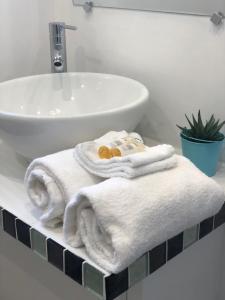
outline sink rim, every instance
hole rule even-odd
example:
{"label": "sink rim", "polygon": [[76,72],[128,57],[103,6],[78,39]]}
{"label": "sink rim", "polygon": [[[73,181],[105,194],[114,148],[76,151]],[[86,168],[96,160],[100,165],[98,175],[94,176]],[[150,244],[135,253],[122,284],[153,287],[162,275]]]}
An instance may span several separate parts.
{"label": "sink rim", "polygon": [[32,79],[32,78],[58,76],[67,74],[70,75],[93,75],[98,77],[107,76],[113,77],[119,79],[126,80],[135,83],[135,85],[139,86],[141,92],[138,98],[134,101],[129,104],[126,104],[113,109],[103,110],[105,111],[86,113],[81,115],[67,116],[59,116],[49,115],[43,116],[39,115],[35,115],[19,114],[6,111],[0,109],[0,117],[4,119],[16,119],[17,121],[21,120],[26,121],[38,121],[38,120],[51,122],[52,121],[62,121],[75,119],[87,119],[92,117],[106,115],[110,115],[123,112],[129,109],[132,109],[139,106],[139,105],[148,101],[149,96],[149,92],[147,88],[140,82],[132,78],[119,75],[106,73],[86,72],[68,72],[64,73],[49,73],[20,77],[13,79],[1,82],[0,87],[4,85],[11,84],[16,81],[16,82],[26,80]]}

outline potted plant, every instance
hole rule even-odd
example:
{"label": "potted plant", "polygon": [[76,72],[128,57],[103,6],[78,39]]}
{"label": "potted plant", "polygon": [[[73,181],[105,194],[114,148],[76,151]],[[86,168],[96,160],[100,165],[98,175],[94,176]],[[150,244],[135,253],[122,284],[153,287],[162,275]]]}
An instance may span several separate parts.
{"label": "potted plant", "polygon": [[190,128],[185,127],[177,126],[181,131],[180,135],[181,137],[182,151],[184,156],[188,158],[202,171],[207,175],[211,176],[215,175],[217,168],[218,163],[224,140],[224,134],[220,132],[225,123],[225,121],[221,122],[215,119],[214,115],[211,116],[209,120],[203,123],[200,110],[199,109],[197,119],[192,113],[192,122],[185,113],[185,116],[190,127]]}

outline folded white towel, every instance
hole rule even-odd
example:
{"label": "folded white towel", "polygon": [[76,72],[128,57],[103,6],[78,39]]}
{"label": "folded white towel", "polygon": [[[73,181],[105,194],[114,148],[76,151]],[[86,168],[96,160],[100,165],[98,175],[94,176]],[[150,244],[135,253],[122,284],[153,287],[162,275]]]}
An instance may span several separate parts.
{"label": "folded white towel", "polygon": [[82,189],[71,201],[67,206],[65,213],[64,226],[64,236],[67,243],[74,247],[85,245],[88,255],[100,266],[110,272],[117,273],[125,268],[146,252],[184,230],[217,213],[222,206],[225,199],[224,192],[216,182],[199,171],[190,161],[183,157],[177,155],[178,167],[172,169],[137,178],[133,180],[122,178],[112,178],[93,186]]}
{"label": "folded white towel", "polygon": [[155,172],[163,170],[169,169],[176,166],[175,152],[174,148],[170,145],[160,145],[153,147],[149,147],[145,146],[145,151],[127,155],[120,157],[114,157],[110,159],[100,159],[98,155],[98,148],[102,145],[98,142],[95,141],[91,142],[87,142],[79,144],[75,147],[74,155],[76,160],[80,163],[80,165],[91,173],[104,178],[119,177],[129,178],[133,178]]}
{"label": "folded white towel", "polygon": [[77,192],[80,188],[100,182],[101,179],[89,173],[80,166],[73,158],[73,149],[69,149],[58,153],[35,159],[28,168],[25,177],[25,183],[28,195],[35,206],[40,208],[43,213],[40,218],[43,224],[50,227],[54,227],[62,221],[66,204],[72,195]]}

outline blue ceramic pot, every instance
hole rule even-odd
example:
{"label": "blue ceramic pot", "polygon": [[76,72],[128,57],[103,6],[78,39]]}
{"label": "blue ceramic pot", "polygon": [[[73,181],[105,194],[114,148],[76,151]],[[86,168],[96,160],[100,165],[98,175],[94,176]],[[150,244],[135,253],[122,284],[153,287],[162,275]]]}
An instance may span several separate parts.
{"label": "blue ceramic pot", "polygon": [[191,160],[200,170],[210,177],[215,175],[217,168],[224,140],[220,141],[207,141],[195,139],[187,137],[183,134],[181,132],[180,136],[181,136],[182,151],[184,156]]}

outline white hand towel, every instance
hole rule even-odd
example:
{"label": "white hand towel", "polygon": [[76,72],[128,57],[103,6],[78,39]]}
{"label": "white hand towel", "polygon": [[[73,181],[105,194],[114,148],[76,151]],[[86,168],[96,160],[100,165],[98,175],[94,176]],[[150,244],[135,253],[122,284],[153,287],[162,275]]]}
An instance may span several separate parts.
{"label": "white hand towel", "polygon": [[73,158],[73,149],[69,149],[58,153],[35,159],[28,168],[25,177],[25,183],[28,195],[35,206],[39,208],[43,212],[40,219],[45,226],[54,227],[62,221],[66,204],[71,199],[69,198],[81,188],[87,186],[100,182],[101,179],[89,173],[80,166]]}
{"label": "white hand towel", "polygon": [[110,159],[100,159],[98,155],[98,147],[102,145],[95,141],[93,142],[89,142],[78,144],[75,148],[74,154],[75,158],[80,164],[80,165],[91,173],[104,178],[119,177],[129,178],[133,178],[155,172],[172,168],[176,166],[175,152],[174,148],[170,145],[160,145],[153,147],[149,147],[145,146],[145,151],[132,154],[120,157],[114,157]]}
{"label": "white hand towel", "polygon": [[115,273],[119,272],[135,261],[139,257],[156,246],[186,229],[217,213],[222,206],[225,199],[224,192],[216,182],[199,171],[190,161],[183,157],[177,155],[178,166],[176,168],[131,180],[120,178],[112,178],[93,186],[82,189],[71,201],[67,206],[65,213],[64,226],[64,236],[67,243],[74,247],[85,245],[88,255],[100,266],[110,272]]}

